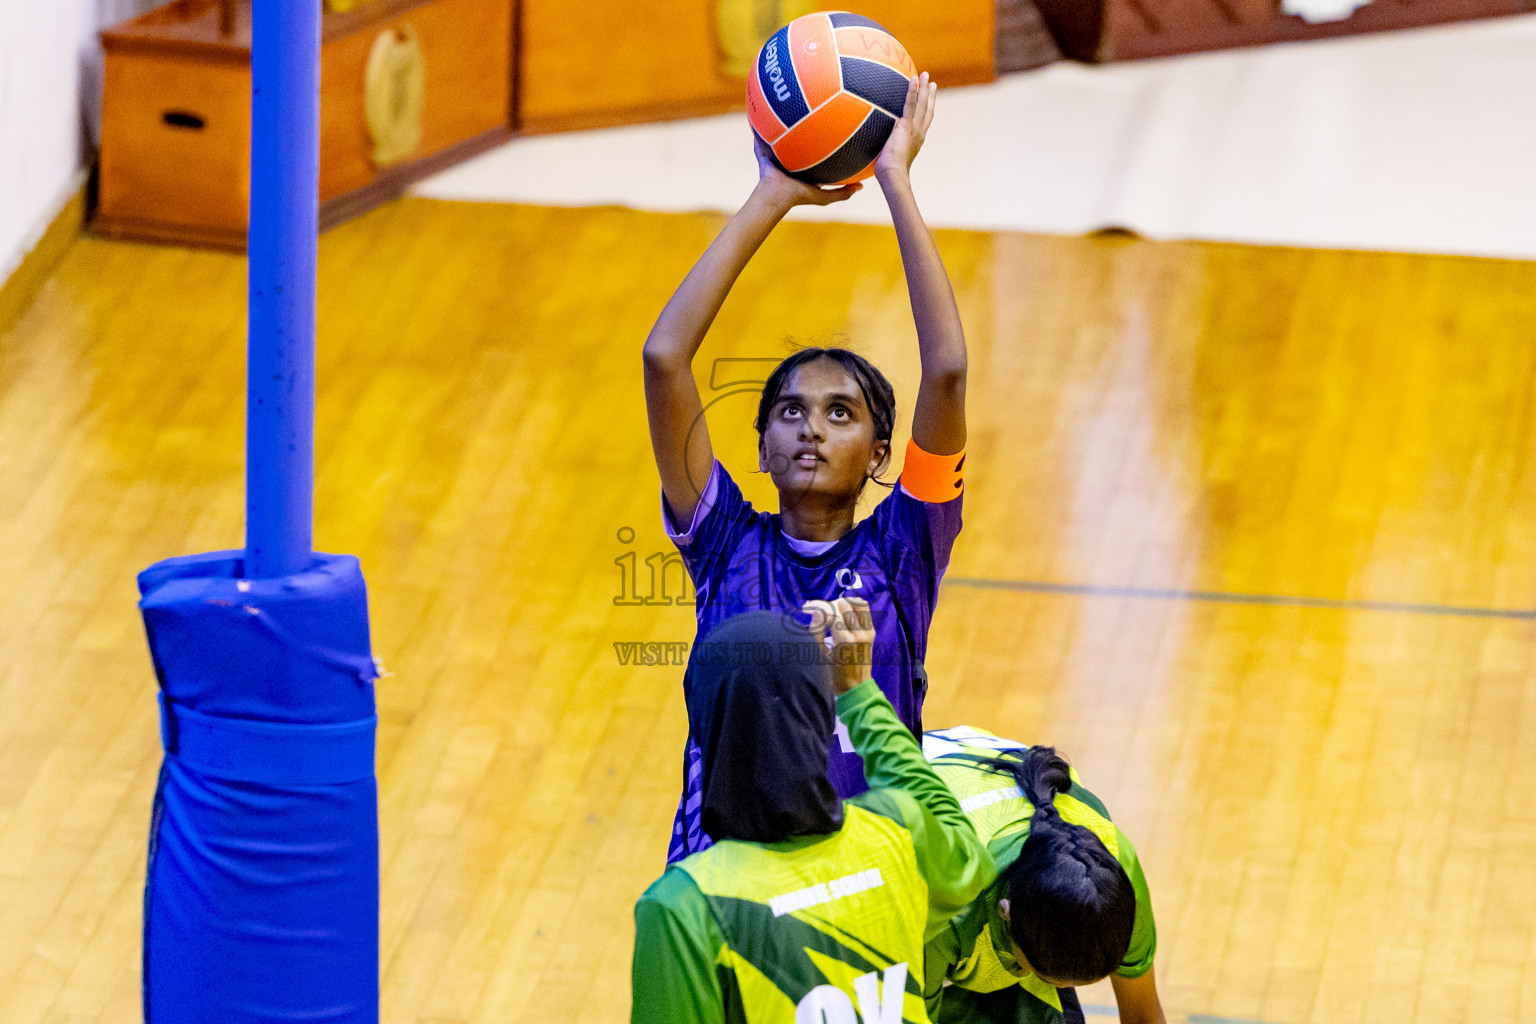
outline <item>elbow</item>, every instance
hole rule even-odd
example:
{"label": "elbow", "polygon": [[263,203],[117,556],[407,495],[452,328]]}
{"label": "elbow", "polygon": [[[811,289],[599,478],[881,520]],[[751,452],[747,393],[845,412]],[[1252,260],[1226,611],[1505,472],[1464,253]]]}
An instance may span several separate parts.
{"label": "elbow", "polygon": [[963,388],[968,370],[968,355],[964,337],[957,332],[942,344],[931,346],[931,351],[924,353],[923,366],[923,375],[947,390]]}
{"label": "elbow", "polygon": [[647,339],[642,351],[644,369],[647,376],[665,376],[675,373],[683,363],[669,345],[660,342],[653,336]]}
{"label": "elbow", "polygon": [[940,393],[953,397],[963,396],[965,390],[967,375],[967,361],[963,355],[958,358],[945,361],[942,365],[925,374]]}

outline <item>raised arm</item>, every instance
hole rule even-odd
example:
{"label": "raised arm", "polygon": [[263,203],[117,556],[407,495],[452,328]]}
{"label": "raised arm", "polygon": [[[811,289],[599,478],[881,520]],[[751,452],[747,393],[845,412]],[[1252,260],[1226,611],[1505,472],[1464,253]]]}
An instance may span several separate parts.
{"label": "raised arm", "polygon": [[756,141],[760,180],[747,202],[729,221],[669,300],[646,340],[643,352],[646,403],[653,450],[667,504],[679,526],[691,519],[714,463],[700,395],[692,371],[692,361],[736,279],[771,231],[792,207],[804,204],[825,205],[852,197],[859,185],[823,190],[790,178],[777,169],[760,140]]}
{"label": "raised arm", "polygon": [[910,167],[925,139],[934,112],[937,89],[925,73],[910,81],[903,117],[898,120],[876,164],[876,176],[890,208],[905,272],[918,337],[922,373],[913,415],[912,438],[921,449],[937,456],[961,452],[967,443],[964,407],[967,359],[963,330],[952,288],[936,244],[921,215],[911,188]]}
{"label": "raised arm", "polygon": [[871,676],[875,630],[868,604],[863,599],[839,598],[835,602],[813,601],[803,607],[813,618],[813,629],[829,634],[832,644],[834,689],[837,693],[837,714],[847,727],[854,747],[863,759],[866,776],[872,791],[893,790],[911,801],[905,824],[912,835],[918,868],[928,886],[929,907],[923,942],[933,940],[950,918],[970,904],[996,876],[994,861],[952,793],[934,772],[911,731],[897,717],[894,710]]}

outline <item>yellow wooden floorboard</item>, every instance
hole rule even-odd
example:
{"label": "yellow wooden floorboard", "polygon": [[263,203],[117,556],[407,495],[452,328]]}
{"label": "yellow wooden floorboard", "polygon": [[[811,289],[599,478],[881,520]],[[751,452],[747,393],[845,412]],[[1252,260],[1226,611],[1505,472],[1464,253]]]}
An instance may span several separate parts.
{"label": "yellow wooden floorboard", "polygon": [[[1536,609],[1536,264],[1448,258],[941,232],[971,345],[967,517],[933,627],[929,724],[968,722],[1065,749],[1143,853],[1160,922],[1159,983],[1171,1012],[1286,1024],[1434,1024],[1536,1021],[1536,702],[1532,622],[1455,611]],[[667,551],[644,423],[637,347],[667,295],[719,225],[719,218],[403,200],[326,233],[321,248],[316,534],[321,548],[359,554],[368,576],[375,647],[392,674],[379,682],[384,1019],[392,1024],[626,1019],[631,901],[659,871],[674,809],[684,723],[677,667],[620,665],[614,643],[690,641],[693,618],[686,604],[620,605],[622,560]],[[134,605],[133,573],[161,557],[241,544],[244,268],[238,257],[85,238],[72,248],[25,315],[0,340],[0,898],[0,1022],[138,1020],[138,932],[145,832],[159,753],[151,671]],[[795,342],[847,341],[887,370],[905,425],[918,378],[914,340],[893,236],[873,226],[792,224],[774,235],[723,311],[698,366],[707,386],[714,358],[776,360]],[[981,588],[974,580],[1448,606],[1437,613]],[[754,466],[750,394],[710,407],[716,449],[754,501],[772,499]]]}

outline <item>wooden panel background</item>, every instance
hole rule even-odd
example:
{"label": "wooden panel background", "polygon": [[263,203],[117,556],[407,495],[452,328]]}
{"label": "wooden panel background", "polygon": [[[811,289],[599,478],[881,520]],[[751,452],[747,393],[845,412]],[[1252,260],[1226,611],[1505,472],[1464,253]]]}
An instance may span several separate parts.
{"label": "wooden panel background", "polygon": [[[743,106],[744,82],[725,73],[717,4],[722,0],[655,0],[643,6],[626,0],[520,0],[516,16],[519,53],[514,70],[512,0],[377,0],[346,14],[326,15],[322,63],[321,193],[324,223],[361,210],[437,166],[499,141],[498,131],[515,121],[523,131],[551,131],[718,112]],[[242,5],[234,36],[218,33],[216,6],[207,0],[178,0],[172,5],[103,33],[108,51],[99,227],[111,233],[241,246],[248,202],[249,9]],[[868,0],[856,9],[882,23],[901,39],[919,66],[947,85],[986,81],[994,74],[995,0]],[[420,32],[426,72],[425,132],[415,160],[386,170],[373,167],[363,110],[364,68],[377,33],[404,23]],[[159,117],[169,107],[186,108],[206,119],[202,130],[168,128]]]}
{"label": "wooden panel background", "polygon": [[363,114],[365,70],[370,50],[378,33],[404,25],[416,29],[421,41],[425,81],[422,138],[414,157],[437,152],[462,141],[509,124],[512,116],[512,62],[513,12],[510,0],[437,0],[361,30],[327,40],[322,52],[321,199],[327,200],[372,183],[381,173],[371,162],[372,145]]}
{"label": "wooden panel background", "polygon": [[[630,0],[521,0],[521,57],[518,88],[519,127],[530,133],[712,113],[744,106],[744,82],[721,72],[724,55],[717,30],[717,0],[654,0],[642,6]],[[963,84],[989,80],[993,73],[994,0],[869,0],[858,4],[814,4],[821,9],[852,10],[878,20],[902,41],[921,69],[930,71],[941,84]]]}
{"label": "wooden panel background", "polygon": [[[376,0],[351,12],[326,15],[322,22],[320,200],[323,225],[399,194],[411,181],[506,138],[512,119],[514,0]],[[249,199],[250,10],[248,0],[240,4],[234,34],[219,33],[217,5],[208,0],[180,0],[101,33],[106,50],[100,206],[95,226],[106,233],[243,248]],[[422,140],[409,160],[376,168],[364,108],[365,70],[372,45],[381,32],[408,25],[418,31],[425,77]],[[160,119],[167,109],[197,114],[205,123],[198,131],[168,126]]]}

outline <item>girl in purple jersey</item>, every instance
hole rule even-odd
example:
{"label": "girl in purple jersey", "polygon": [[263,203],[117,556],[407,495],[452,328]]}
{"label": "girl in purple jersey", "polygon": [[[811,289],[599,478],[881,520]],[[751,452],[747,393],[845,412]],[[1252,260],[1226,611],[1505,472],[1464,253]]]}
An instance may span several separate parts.
{"label": "girl in purple jersey", "polygon": [[[644,347],[644,378],[651,439],[662,485],[664,517],[696,587],[699,638],[724,619],[748,609],[797,610],[809,602],[850,595],[867,600],[878,625],[873,676],[907,726],[920,736],[927,634],[940,581],[961,522],[966,350],[960,319],[945,268],[912,194],[909,172],[933,117],[936,89],[925,74],[911,80],[904,110],[876,163],[875,175],[892,214],[917,329],[922,370],[906,458],[899,482],[865,521],[853,523],[860,492],[889,466],[895,413],[894,393],[882,373],[860,356],[843,349],[804,348],[780,363],[764,386],[758,413],[759,469],[769,473],[780,495],[778,515],[756,511],[714,457],[691,362],[736,278],[776,224],[797,204],[825,205],[850,198],[861,185],[825,189],[798,182],[779,171],[759,141],[760,183],[678,288],[658,319]],[[711,845],[700,824],[700,754],[690,737],[685,756],[685,782],[668,859],[673,861]],[[866,788],[861,760],[842,736],[830,755],[829,774],[840,795],[852,797]]]}

